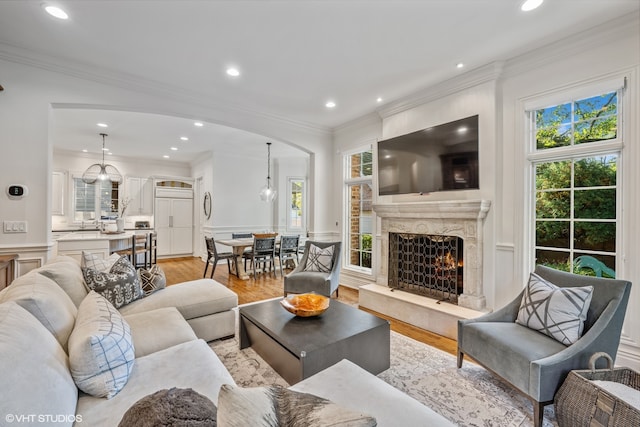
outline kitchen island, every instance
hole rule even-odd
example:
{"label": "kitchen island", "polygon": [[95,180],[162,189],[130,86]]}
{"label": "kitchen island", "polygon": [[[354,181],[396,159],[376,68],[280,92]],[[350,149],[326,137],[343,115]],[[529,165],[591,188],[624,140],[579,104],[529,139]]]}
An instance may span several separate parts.
{"label": "kitchen island", "polygon": [[57,239],[57,251],[58,255],[67,255],[81,261],[83,251],[94,254],[100,258],[106,259],[115,251],[121,250],[130,247],[132,238],[135,233],[131,231],[122,232],[118,233],[114,232],[104,232],[97,231],[93,232],[72,232],[62,236]]}

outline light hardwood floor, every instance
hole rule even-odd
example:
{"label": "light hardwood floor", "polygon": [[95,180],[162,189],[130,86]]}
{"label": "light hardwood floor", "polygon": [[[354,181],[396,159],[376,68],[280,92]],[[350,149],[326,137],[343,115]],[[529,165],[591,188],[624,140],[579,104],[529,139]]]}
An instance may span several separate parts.
{"label": "light hardwood floor", "polygon": [[[278,269],[276,278],[271,274],[259,274],[256,279],[240,280],[234,275],[229,275],[226,263],[220,263],[215,270],[214,279],[223,284],[238,294],[239,304],[243,304],[283,296],[283,281]],[[455,356],[457,349],[456,341],[427,331],[398,320],[393,319],[379,313],[360,308],[364,311],[367,311],[390,321],[391,329],[394,331],[437,348]],[[165,274],[169,285],[196,279],[203,277],[205,264],[201,259],[193,257],[159,260],[158,262]],[[340,286],[338,300],[349,303],[358,303],[358,293],[356,289]],[[211,268],[210,265],[206,276],[210,278]]]}

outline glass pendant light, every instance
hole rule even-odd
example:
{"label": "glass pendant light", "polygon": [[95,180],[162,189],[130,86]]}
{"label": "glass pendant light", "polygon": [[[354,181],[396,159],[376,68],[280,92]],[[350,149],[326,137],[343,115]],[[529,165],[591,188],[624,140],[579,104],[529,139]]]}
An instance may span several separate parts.
{"label": "glass pendant light", "polygon": [[113,166],[109,164],[105,164],[104,156],[105,150],[105,138],[107,134],[101,132],[102,140],[102,163],[97,163],[90,166],[84,173],[82,177],[82,181],[88,184],[92,184],[99,180],[102,181],[110,181],[116,183],[121,183],[123,178],[119,171]]}
{"label": "glass pendant light", "polygon": [[271,186],[270,175],[270,148],[271,142],[267,142],[268,152],[267,172],[267,177],[266,186],[262,187],[259,193],[261,200],[267,202],[271,202],[275,199],[277,195],[277,191]]}

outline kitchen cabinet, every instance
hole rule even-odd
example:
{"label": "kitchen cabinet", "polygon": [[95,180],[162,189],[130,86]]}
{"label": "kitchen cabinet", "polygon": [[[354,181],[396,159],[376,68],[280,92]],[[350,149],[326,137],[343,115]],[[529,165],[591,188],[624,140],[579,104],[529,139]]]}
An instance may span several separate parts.
{"label": "kitchen cabinet", "polygon": [[63,171],[54,171],[52,174],[52,204],[51,211],[52,215],[57,215],[61,216],[65,215],[65,207],[67,184],[67,173]]}
{"label": "kitchen cabinet", "polygon": [[125,197],[131,200],[126,211],[127,215],[153,215],[153,180],[148,178],[128,176],[125,180]]}
{"label": "kitchen cabinet", "polygon": [[162,198],[156,197],[155,208],[155,218],[154,227],[157,233],[157,252],[158,256],[178,255],[191,255],[193,251],[193,198]]}

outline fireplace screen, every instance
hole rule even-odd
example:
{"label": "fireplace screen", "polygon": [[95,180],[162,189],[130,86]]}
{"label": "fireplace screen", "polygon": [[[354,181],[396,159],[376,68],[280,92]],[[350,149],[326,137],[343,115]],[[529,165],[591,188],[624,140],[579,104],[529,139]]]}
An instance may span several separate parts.
{"label": "fireplace screen", "polygon": [[457,298],[463,289],[463,239],[456,236],[450,236],[398,233],[389,233],[389,257],[388,280],[389,287],[435,298],[440,300],[457,303]]}

